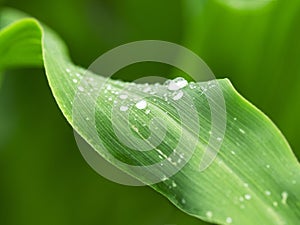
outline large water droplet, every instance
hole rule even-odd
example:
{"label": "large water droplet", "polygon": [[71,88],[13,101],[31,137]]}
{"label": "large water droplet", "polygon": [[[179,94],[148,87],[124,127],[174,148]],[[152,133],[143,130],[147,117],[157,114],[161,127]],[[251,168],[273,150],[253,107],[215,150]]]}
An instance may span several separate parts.
{"label": "large water droplet", "polygon": [[180,89],[188,85],[188,83],[184,78],[180,77],[177,78],[176,78],[173,80],[167,81],[166,85],[167,83],[167,86],[168,90],[175,91]]}
{"label": "large water droplet", "polygon": [[142,101],[137,102],[135,106],[139,109],[145,109],[147,106],[147,102],[144,100],[140,100]]}

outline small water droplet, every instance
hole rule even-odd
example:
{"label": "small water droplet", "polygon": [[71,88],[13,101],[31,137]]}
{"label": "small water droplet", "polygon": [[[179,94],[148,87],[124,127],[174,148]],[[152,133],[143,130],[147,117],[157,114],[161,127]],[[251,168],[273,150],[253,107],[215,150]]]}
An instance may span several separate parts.
{"label": "small water droplet", "polygon": [[164,158],[167,159],[168,157],[168,156],[164,154],[161,150],[157,149],[157,151],[159,154],[160,155]]}
{"label": "small water droplet", "polygon": [[126,95],[120,95],[120,97],[119,95],[120,99],[127,99],[128,96]]}
{"label": "small water droplet", "polygon": [[183,203],[181,204],[186,204],[186,201],[183,197],[181,201]]}
{"label": "small water droplet", "polygon": [[239,131],[243,134],[245,134],[245,131],[243,129],[239,128]]}
{"label": "small water droplet", "polygon": [[79,81],[77,79],[73,79],[73,82],[76,83]]}
{"label": "small water droplet", "polygon": [[144,100],[140,100],[142,101],[137,102],[135,106],[139,109],[145,109],[147,106],[147,102]]}
{"label": "small water droplet", "polygon": [[192,89],[195,89],[197,86],[195,82],[190,82],[189,86],[191,90]]}
{"label": "small water droplet", "polygon": [[184,153],[180,153],[179,156],[181,159],[184,159]]}
{"label": "small water droplet", "polygon": [[127,111],[128,109],[128,107],[126,106],[121,106],[120,109],[122,111]]}
{"label": "small water droplet", "polygon": [[139,131],[137,127],[133,126],[132,125],[132,129],[137,133],[139,133]]}
{"label": "small water droplet", "polygon": [[149,114],[151,112],[150,109],[148,109],[144,112],[147,114]]}
{"label": "small water droplet", "polygon": [[173,100],[177,101],[178,100],[182,98],[184,94],[181,90],[173,97]]}
{"label": "small water droplet", "polygon": [[173,180],[172,185],[174,188],[178,186],[177,185]]}
{"label": "small water droplet", "polygon": [[222,141],[222,138],[218,137],[217,138],[218,141]]}
{"label": "small water droplet", "polygon": [[267,190],[265,192],[266,195],[270,196],[271,194],[271,192]]}
{"label": "small water droplet", "polygon": [[245,196],[244,196],[246,200],[250,200],[251,199],[251,195],[249,194],[245,194]]}
{"label": "small water droplet", "polygon": [[79,86],[78,89],[79,91],[83,92],[84,90],[85,89],[81,86]]}
{"label": "small water droplet", "polygon": [[235,155],[236,153],[233,151],[231,151],[231,154]]}
{"label": "small water droplet", "polygon": [[206,214],[207,217],[210,218],[212,217],[213,213],[211,211],[207,211]]}
{"label": "small water droplet", "polygon": [[273,203],[274,208],[275,207],[279,206],[278,205],[278,204],[275,200]]}
{"label": "small water droplet", "polygon": [[70,73],[72,71],[68,68],[66,68],[66,72]]}
{"label": "small water droplet", "polygon": [[147,92],[151,91],[151,87],[147,86],[149,87],[144,88],[143,91],[143,92]]}
{"label": "small water droplet", "polygon": [[164,175],[162,179],[162,181],[164,181],[168,180],[168,177]]}
{"label": "small water droplet", "polygon": [[269,170],[270,166],[269,163],[268,165],[267,163],[266,168],[268,168]]}
{"label": "small water droplet", "polygon": [[206,87],[200,87],[200,88],[202,91],[202,93],[204,93],[208,90],[207,89]]}
{"label": "small water droplet", "polygon": [[281,204],[286,204],[287,203],[288,193],[284,191],[284,193],[283,191],[281,195],[282,197],[281,202],[283,203]]}
{"label": "small water droplet", "polygon": [[226,223],[230,224],[231,222],[232,224],[232,218],[231,217],[227,217],[226,219]]}

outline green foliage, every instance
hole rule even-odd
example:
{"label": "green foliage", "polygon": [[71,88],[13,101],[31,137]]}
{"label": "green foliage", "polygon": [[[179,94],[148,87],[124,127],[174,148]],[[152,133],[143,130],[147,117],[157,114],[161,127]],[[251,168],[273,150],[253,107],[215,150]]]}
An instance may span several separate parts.
{"label": "green foliage", "polygon": [[[300,31],[298,27],[300,19],[300,1],[294,0],[287,2],[283,0],[271,1],[262,1],[269,3],[264,6],[255,8],[236,8],[226,3],[233,2],[220,0],[204,1],[191,0],[186,1],[185,20],[186,27],[185,32],[184,45],[191,49],[204,59],[212,69],[217,77],[228,77],[234,84],[238,84],[238,91],[273,119],[283,132],[291,144],[296,155],[300,156],[300,141],[297,135],[300,131],[299,120],[300,106],[296,103],[299,98],[299,79],[300,69],[299,65],[300,51]],[[255,3],[260,1],[240,1],[234,2],[251,2]]]}
{"label": "green foliage", "polygon": [[[268,224],[296,224],[300,217],[299,186],[300,181],[299,172],[299,165],[289,146],[282,135],[269,119],[243,98],[234,90],[228,80],[219,80],[218,82],[224,93],[227,111],[227,129],[220,152],[212,165],[202,173],[198,169],[200,158],[204,154],[205,146],[210,129],[209,107],[199,88],[203,85],[209,87],[209,83],[200,84],[195,90],[185,86],[185,91],[196,99],[194,102],[204,130],[199,136],[193,132],[189,132],[188,127],[183,127],[189,136],[186,142],[199,138],[199,144],[195,153],[187,165],[174,176],[152,187],[165,196],[174,204],[185,212],[207,221],[222,224],[251,224],[255,223]],[[40,65],[42,55],[49,84],[53,94],[61,110],[68,121],[81,136],[101,155],[113,163],[113,159],[107,157],[103,148],[99,147],[89,132],[89,127],[84,124],[75,124],[72,117],[73,110],[72,106],[76,92],[79,88],[78,83],[73,80],[76,73],[80,74],[79,79],[86,73],[93,78],[95,83],[102,83],[105,79],[72,64],[67,55],[66,47],[54,33],[47,28],[43,27],[35,19],[22,19],[3,29],[0,34],[0,52],[8,52],[5,48],[9,47],[9,53],[1,59],[1,67],[28,66]],[[114,148],[119,141],[108,137],[105,141],[106,146],[117,156],[128,163],[143,165],[150,164],[156,161],[157,149],[149,154],[133,153],[127,148]],[[164,111],[169,111],[169,116],[165,117],[171,131],[165,142],[165,147],[161,149],[166,155],[171,146],[177,142],[176,138],[180,131],[176,115],[166,106],[162,105],[158,106],[152,98],[148,103],[155,116],[161,117]],[[97,103],[101,113],[96,114],[95,120],[100,136],[112,137],[110,112],[113,105],[104,98],[100,98]],[[91,107],[83,95],[79,97],[79,110],[84,111]],[[109,82],[116,91],[120,90],[130,84],[110,80]],[[143,124],[145,118],[144,112],[136,110],[135,115],[138,120],[138,126]],[[130,93],[130,97],[143,94],[138,87]],[[11,11],[2,11],[3,18],[10,17]],[[13,57],[24,54],[29,55],[28,60],[24,61],[22,57]],[[133,171],[127,170],[126,172],[136,176]],[[160,86],[160,90],[165,91],[164,86]],[[138,178],[147,182],[143,176]],[[172,137],[176,137],[174,143],[172,143]],[[20,37],[22,42],[16,42]],[[109,97],[116,97],[111,94]]]}

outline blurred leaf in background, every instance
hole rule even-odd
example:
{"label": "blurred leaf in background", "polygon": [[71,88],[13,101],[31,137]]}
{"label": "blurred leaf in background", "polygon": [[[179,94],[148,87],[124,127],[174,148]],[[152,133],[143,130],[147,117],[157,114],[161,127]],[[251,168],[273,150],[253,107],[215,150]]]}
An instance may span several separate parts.
{"label": "blurred leaf in background", "polygon": [[[300,1],[296,0],[285,1],[279,0],[265,0],[265,4],[254,7],[238,8],[234,3],[243,2],[243,0],[226,1],[218,0],[207,1],[187,0],[185,14],[185,37],[183,43],[189,48],[197,53],[212,69],[217,77],[228,77],[237,88],[239,92],[264,112],[277,124],[288,140],[299,159],[300,155],[300,141],[297,136],[300,131],[300,106],[298,102],[300,95],[300,40],[300,32],[299,28],[300,16]],[[252,1],[254,4],[259,1]]]}
{"label": "blurred leaf in background", "polygon": [[[298,157],[300,156],[300,142],[297,138],[300,108],[297,100],[300,94],[299,87],[300,32],[297,26],[300,21],[300,2],[296,0],[284,1],[271,1],[264,5],[253,7],[238,7],[232,2],[242,2],[243,0],[230,1],[233,5],[221,0],[151,1],[125,0],[55,0],[46,2],[34,0],[0,0],[6,6],[17,8],[30,14],[47,24],[59,33],[67,44],[74,62],[86,67],[99,55],[112,48],[131,41],[150,39],[164,40],[182,44],[194,51],[207,62],[218,78],[229,77],[240,92],[270,116],[287,137]],[[85,163],[76,147],[71,128],[64,119],[56,105],[46,81],[43,70],[26,69],[7,72],[0,90],[0,183],[0,224],[51,224],[64,225],[69,224],[154,225],[175,224],[180,225],[207,224],[182,213],[161,196],[149,188],[126,187],[115,184],[100,177]],[[119,78],[133,80],[139,75],[172,74],[170,67],[157,64],[145,64],[120,72]]]}

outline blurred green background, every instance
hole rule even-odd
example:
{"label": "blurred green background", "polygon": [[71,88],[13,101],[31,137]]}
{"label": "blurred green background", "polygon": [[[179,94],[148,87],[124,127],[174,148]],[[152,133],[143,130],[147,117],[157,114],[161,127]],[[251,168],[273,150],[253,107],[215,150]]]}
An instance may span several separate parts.
{"label": "blurred green background", "polygon": [[[55,0],[49,1],[25,0],[0,0],[1,5],[19,9],[37,18],[55,30],[67,43],[73,60],[76,64],[86,67],[102,53],[121,44],[137,40],[156,39],[174,42],[190,48],[206,61],[218,78],[228,77],[240,93],[257,106],[271,118],[286,136],[296,155],[300,157],[300,140],[297,136],[300,132],[300,28],[300,0],[254,1],[248,0],[151,0]],[[7,70],[0,91],[0,224],[13,225],[37,224],[74,225],[78,224],[93,225],[103,224],[116,225],[164,225],[168,224],[187,225],[206,224],[179,211],[165,199],[148,187],[126,187],[111,182],[99,176],[86,164],[76,146],[72,130],[63,117],[52,96],[42,69],[28,69]],[[136,66],[120,74],[121,78],[130,80],[141,74],[146,75],[172,75],[170,67],[153,63]]]}

